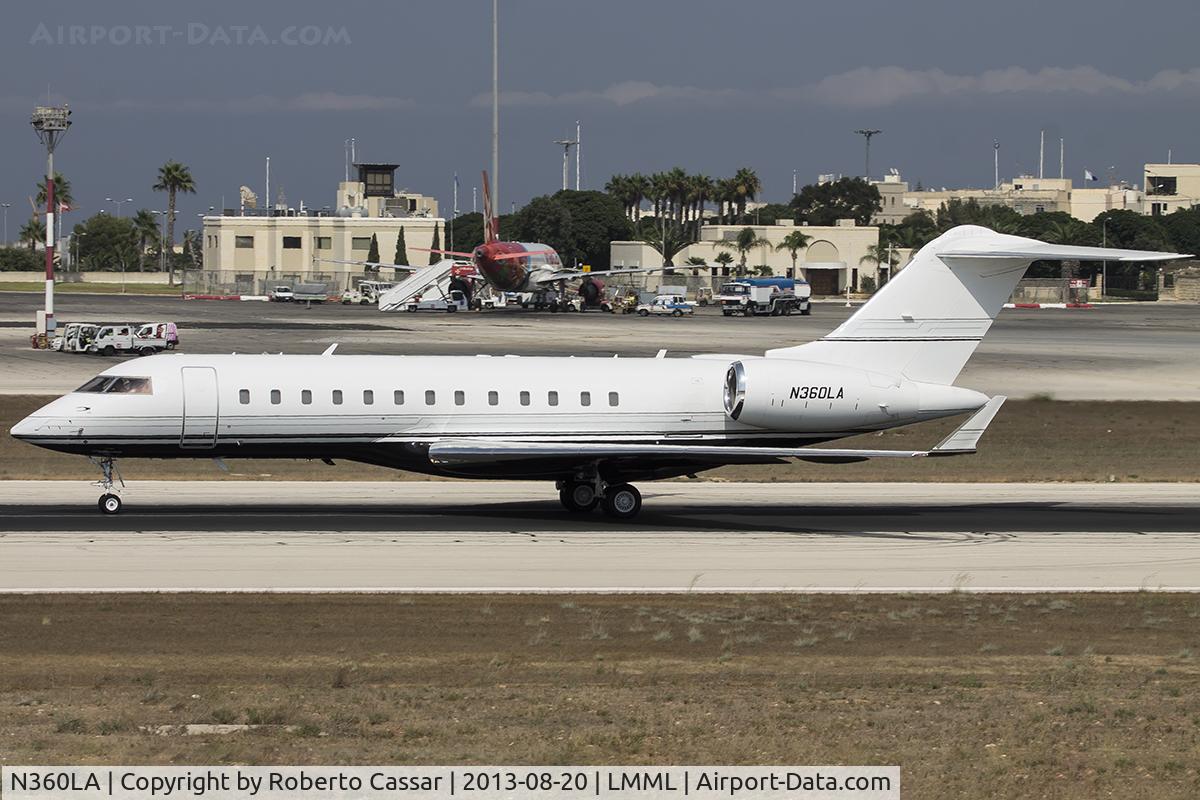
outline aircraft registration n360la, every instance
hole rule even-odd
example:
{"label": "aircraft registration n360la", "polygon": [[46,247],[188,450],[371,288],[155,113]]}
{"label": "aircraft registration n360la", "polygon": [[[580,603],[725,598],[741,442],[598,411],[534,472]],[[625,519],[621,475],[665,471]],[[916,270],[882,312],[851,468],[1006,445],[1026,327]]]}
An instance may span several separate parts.
{"label": "aircraft registration n360la", "polygon": [[[324,355],[156,355],[118,364],[15,425],[14,437],[48,449],[90,456],[102,469],[100,511],[117,514],[122,504],[114,484],[113,461],[120,457],[345,459],[430,474],[486,479],[537,479],[556,482],[562,504],[573,513],[601,507],[611,518],[630,519],[640,511],[641,495],[631,483],[690,474],[727,464],[778,463],[785,458],[832,464],[876,458],[934,457],[971,453],[1004,399],[952,385],[1029,265],[1038,260],[1154,261],[1182,257],[1177,254],[1053,245],[969,225],[952,229],[920,250],[915,259],[838,328],[819,340],[755,355],[710,354],[678,359],[654,358],[354,356]],[[961,427],[930,450],[902,451],[823,448],[821,442],[974,411]]]}

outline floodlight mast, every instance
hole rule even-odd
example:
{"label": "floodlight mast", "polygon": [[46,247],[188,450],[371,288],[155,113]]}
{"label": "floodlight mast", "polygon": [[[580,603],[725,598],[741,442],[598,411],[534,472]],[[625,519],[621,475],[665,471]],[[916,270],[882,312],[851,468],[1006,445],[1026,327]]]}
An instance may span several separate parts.
{"label": "floodlight mast", "polygon": [[55,194],[53,156],[55,150],[71,124],[71,111],[66,105],[57,107],[36,106],[30,121],[40,141],[47,151],[46,196],[47,203],[45,253],[45,331],[37,331],[41,333],[52,334],[55,328],[54,317],[54,261],[55,239]]}
{"label": "floodlight mast", "polygon": [[863,136],[865,140],[865,153],[864,180],[870,182],[870,172],[869,168],[870,160],[870,142],[872,137],[883,132],[879,129],[859,129],[854,132]]}

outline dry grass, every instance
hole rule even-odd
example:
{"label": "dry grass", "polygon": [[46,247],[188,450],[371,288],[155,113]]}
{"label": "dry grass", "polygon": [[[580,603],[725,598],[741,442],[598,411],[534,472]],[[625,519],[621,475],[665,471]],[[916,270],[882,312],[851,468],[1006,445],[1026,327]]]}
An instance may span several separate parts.
{"label": "dry grass", "polygon": [[[0,759],[5,763],[696,763],[901,764],[907,797],[1191,798],[1200,793],[1200,663],[1190,655],[1200,646],[1200,597],[1162,594],[980,595],[956,593],[933,596],[493,596],[33,596],[0,598]],[[142,727],[198,723],[262,725],[233,735],[155,735]]]}
{"label": "dry grass", "polygon": [[[711,479],[766,481],[1075,481],[1200,481],[1200,460],[1193,455],[1200,450],[1200,403],[1166,402],[1089,402],[1030,400],[1008,402],[982,441],[980,454],[950,459],[888,460],[835,466],[792,463],[784,465],[727,467],[701,474]],[[209,461],[155,461],[131,459],[121,461],[121,471],[127,479],[391,480],[422,477],[344,461],[334,469],[319,462],[230,460],[231,473],[225,474]],[[97,472],[81,457],[51,453],[0,435],[0,479],[33,478],[94,479]],[[846,446],[901,449],[930,447],[960,423],[960,419],[938,421],[843,441]],[[0,429],[5,429],[52,398],[41,396],[0,396]]]}

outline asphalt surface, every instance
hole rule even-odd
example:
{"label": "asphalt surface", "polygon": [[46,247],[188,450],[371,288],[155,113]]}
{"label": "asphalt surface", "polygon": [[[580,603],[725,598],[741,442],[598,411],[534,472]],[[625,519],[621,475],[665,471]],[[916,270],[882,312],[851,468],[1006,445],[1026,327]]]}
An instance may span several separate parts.
{"label": "asphalt surface", "polygon": [[571,515],[559,508],[551,486],[527,483],[398,482],[393,484],[193,483],[150,482],[128,487],[125,512],[112,518],[95,511],[96,490],[78,482],[0,482],[0,591],[102,590],[671,591],[789,590],[860,591],[1200,589],[1200,501],[1192,486],[1169,484],[802,485],[691,483],[646,484],[644,513],[630,524],[613,524],[599,514]]}
{"label": "asphalt surface", "polygon": [[[664,348],[672,358],[704,352],[759,354],[769,348],[811,341],[831,331],[853,311],[840,303],[817,303],[811,317],[724,318],[713,309],[701,309],[695,318],[640,318],[632,315],[539,313],[514,308],[475,313],[380,313],[372,307],[325,305],[311,307],[258,302],[186,301],[173,297],[64,295],[56,299],[59,322],[94,320],[173,320],[180,325],[183,350],[193,353],[262,352],[316,353],[337,342],[341,353],[474,355],[479,354],[649,356]],[[1110,305],[1087,310],[1004,310],[959,379],[960,385],[1017,398],[1047,393],[1059,399],[1200,400],[1200,376],[1194,357],[1200,341],[1200,306],[1157,303]],[[28,342],[39,294],[0,292],[0,394],[60,394],[75,388],[112,362],[102,358],[30,350]]]}

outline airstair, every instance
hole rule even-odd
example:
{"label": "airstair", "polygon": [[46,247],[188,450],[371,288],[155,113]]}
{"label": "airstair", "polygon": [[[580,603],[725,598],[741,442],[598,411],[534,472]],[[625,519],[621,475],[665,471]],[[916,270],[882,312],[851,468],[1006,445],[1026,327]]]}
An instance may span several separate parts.
{"label": "airstair", "polygon": [[406,304],[415,297],[422,294],[443,281],[447,282],[456,261],[445,259],[432,265],[420,269],[380,295],[378,306],[380,311],[387,312],[404,310]]}

